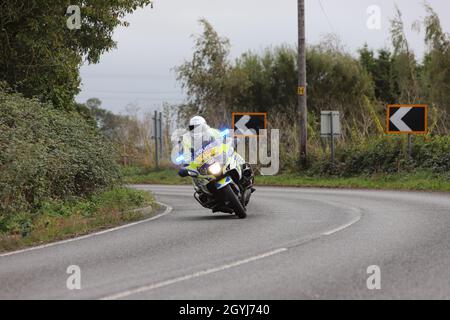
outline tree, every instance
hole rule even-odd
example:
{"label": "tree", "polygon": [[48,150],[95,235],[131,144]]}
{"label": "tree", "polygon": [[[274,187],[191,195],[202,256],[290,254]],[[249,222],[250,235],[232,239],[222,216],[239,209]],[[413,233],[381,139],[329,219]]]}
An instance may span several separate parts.
{"label": "tree", "polygon": [[363,118],[365,102],[366,98],[372,99],[374,97],[373,88],[373,84],[368,73],[361,65],[358,61],[348,54],[323,45],[310,47],[307,53],[308,83],[309,87],[309,108],[317,114],[322,110],[328,110],[331,108],[342,111],[351,124],[351,118],[358,121]]}
{"label": "tree", "polygon": [[381,49],[377,51],[377,55],[376,57],[374,51],[368,48],[367,44],[359,50],[359,60],[364,69],[369,73],[372,78],[374,89],[375,97],[380,101],[387,104],[396,102],[398,95],[397,87],[393,75],[393,64],[391,52],[387,49]]}
{"label": "tree", "polygon": [[292,47],[286,46],[282,46],[265,50],[262,55],[258,55],[252,52],[245,53],[237,59],[232,71],[241,76],[241,88],[245,89],[237,93],[233,106],[234,111],[282,112],[287,113],[296,111],[297,85],[297,63],[296,51]]}
{"label": "tree", "polygon": [[396,7],[396,14],[392,20],[391,18],[391,29],[390,29],[392,44],[394,49],[393,58],[393,76],[395,83],[399,90],[398,103],[419,103],[421,100],[421,94],[418,79],[418,66],[414,54],[410,49],[404,30],[404,24],[402,19],[402,15],[398,7]]}
{"label": "tree", "polygon": [[395,102],[399,93],[398,92],[398,88],[393,80],[393,66],[392,55],[390,51],[386,49],[379,49],[378,52],[378,56],[376,60],[374,77],[375,89],[375,96],[381,101],[390,104]]}
{"label": "tree", "polygon": [[200,114],[208,118],[211,123],[217,125],[222,124],[226,121],[227,113],[227,105],[224,91],[227,86],[227,77],[230,70],[230,64],[228,60],[229,50],[229,40],[225,38],[220,37],[207,20],[201,19],[199,22],[203,28],[202,34],[195,37],[195,46],[192,60],[186,61],[175,69],[182,86],[186,90],[188,97],[188,101],[181,110],[181,116],[185,119],[194,114]]}
{"label": "tree", "polygon": [[[425,8],[428,14],[424,20],[425,32],[425,42],[428,47],[428,50],[424,59],[423,74],[424,85],[428,99],[437,107],[441,108],[448,113],[450,112],[450,35],[442,30],[441,24],[438,15],[434,11],[429,4],[425,3]],[[450,120],[447,120],[448,125]]]}
{"label": "tree", "polygon": [[369,49],[367,42],[362,48],[358,50],[359,56],[359,61],[364,68],[373,76],[376,70],[376,59],[375,59],[373,50]]}
{"label": "tree", "polygon": [[[45,101],[51,101],[56,108],[63,109],[73,108],[73,99],[78,92],[80,83],[79,68],[84,61],[91,63],[97,63],[102,53],[113,49],[116,45],[112,38],[113,30],[118,26],[126,26],[127,22],[123,20],[125,15],[152,2],[148,0],[115,0],[105,1],[83,0],[64,1],[50,0],[9,0],[0,2],[0,81],[6,81],[12,88],[28,97],[36,96]],[[66,11],[69,5],[77,5],[81,6],[82,26],[80,30],[69,30],[66,25],[67,18]]]}

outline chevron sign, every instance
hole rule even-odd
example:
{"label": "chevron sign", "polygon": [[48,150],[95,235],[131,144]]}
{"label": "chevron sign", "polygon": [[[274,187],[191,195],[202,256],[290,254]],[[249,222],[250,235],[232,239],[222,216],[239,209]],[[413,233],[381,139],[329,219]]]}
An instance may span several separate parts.
{"label": "chevron sign", "polygon": [[386,132],[390,134],[428,134],[428,105],[388,105],[387,110],[386,128]]}

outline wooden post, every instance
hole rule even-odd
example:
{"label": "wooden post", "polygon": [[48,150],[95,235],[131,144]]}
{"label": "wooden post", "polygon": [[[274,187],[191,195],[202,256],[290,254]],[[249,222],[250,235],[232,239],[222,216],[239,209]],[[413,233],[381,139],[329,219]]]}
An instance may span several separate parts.
{"label": "wooden post", "polygon": [[307,163],[307,123],[307,94],[306,71],[306,44],[305,37],[306,39],[305,24],[305,0],[298,0],[298,100],[299,124],[299,128],[300,164],[302,168],[305,168]]}

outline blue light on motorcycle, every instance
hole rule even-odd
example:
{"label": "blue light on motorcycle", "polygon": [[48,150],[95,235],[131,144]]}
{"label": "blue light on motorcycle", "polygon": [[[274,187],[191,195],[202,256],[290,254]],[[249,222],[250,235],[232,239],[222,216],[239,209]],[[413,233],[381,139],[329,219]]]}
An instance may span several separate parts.
{"label": "blue light on motorcycle", "polygon": [[181,156],[178,156],[175,160],[177,164],[182,164],[184,161],[184,155],[179,155]]}
{"label": "blue light on motorcycle", "polygon": [[230,134],[230,130],[228,129],[224,129],[226,130],[221,131],[221,133],[220,133],[222,137],[228,136]]}

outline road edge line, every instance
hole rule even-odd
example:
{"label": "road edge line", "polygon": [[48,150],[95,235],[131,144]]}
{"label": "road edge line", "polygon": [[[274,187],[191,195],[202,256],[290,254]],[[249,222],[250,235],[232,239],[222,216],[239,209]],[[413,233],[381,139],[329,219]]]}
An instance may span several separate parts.
{"label": "road edge line", "polygon": [[[173,207],[170,206],[161,202],[155,201],[157,204],[162,206],[166,208],[163,212],[155,216],[142,220],[123,225],[100,231],[73,238],[68,239],[32,247],[14,251],[0,254],[0,258],[28,252],[42,249],[68,243],[82,240],[90,238],[112,232],[131,227],[139,224],[155,220],[163,216],[168,214],[173,211]],[[145,209],[144,207],[140,209]],[[138,208],[134,210],[139,210]]]}

